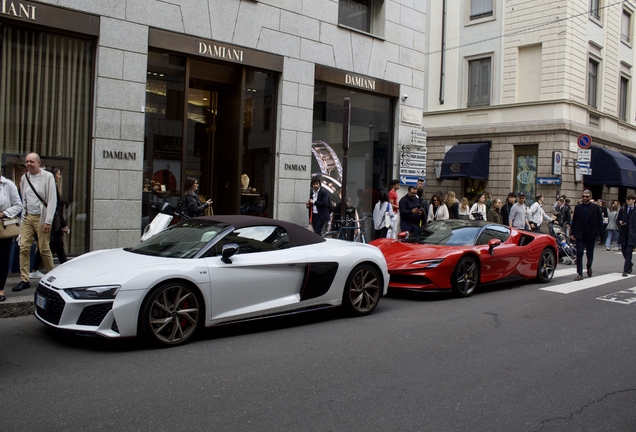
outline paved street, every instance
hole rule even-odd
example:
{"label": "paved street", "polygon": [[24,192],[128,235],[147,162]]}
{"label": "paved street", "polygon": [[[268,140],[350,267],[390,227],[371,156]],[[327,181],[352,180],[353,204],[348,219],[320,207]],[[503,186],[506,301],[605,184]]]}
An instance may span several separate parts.
{"label": "paved street", "polygon": [[636,301],[636,277],[621,278],[622,256],[597,248],[594,277],[574,284],[574,266],[560,265],[556,278],[549,284],[522,283],[491,286],[465,300],[443,295],[402,294],[383,299],[375,313],[367,317],[347,320],[334,311],[207,329],[200,338],[182,347],[156,350],[139,346],[138,340],[110,341],[53,333],[32,317],[0,319],[0,386],[3,403],[0,431],[145,430],[372,431],[636,431],[636,346],[634,339]]}

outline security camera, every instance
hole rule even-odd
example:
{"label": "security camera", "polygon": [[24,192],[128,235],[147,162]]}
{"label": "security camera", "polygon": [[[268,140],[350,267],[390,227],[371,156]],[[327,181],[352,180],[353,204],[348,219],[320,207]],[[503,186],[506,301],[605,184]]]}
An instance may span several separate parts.
{"label": "security camera", "polygon": [[405,101],[408,99],[408,95],[406,94],[405,93],[402,97],[402,100]]}

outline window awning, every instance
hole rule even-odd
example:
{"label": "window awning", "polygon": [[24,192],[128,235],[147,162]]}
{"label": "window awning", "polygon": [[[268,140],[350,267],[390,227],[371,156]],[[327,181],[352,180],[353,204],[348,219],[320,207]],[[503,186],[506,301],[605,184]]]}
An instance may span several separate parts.
{"label": "window awning", "polygon": [[591,160],[590,167],[593,174],[584,176],[584,181],[586,185],[603,185],[611,187],[617,187],[636,188],[636,166],[631,158],[617,151],[607,149],[598,147],[591,147]]}
{"label": "window awning", "polygon": [[459,144],[452,147],[446,154],[442,163],[440,178],[453,180],[463,178],[469,178],[481,180],[488,180],[490,152],[490,142],[481,142],[479,143],[473,143]]}

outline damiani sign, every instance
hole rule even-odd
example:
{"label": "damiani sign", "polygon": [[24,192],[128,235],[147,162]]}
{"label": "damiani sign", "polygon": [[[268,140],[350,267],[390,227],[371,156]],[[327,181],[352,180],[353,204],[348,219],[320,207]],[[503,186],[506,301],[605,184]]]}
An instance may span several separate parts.
{"label": "damiani sign", "polygon": [[0,13],[20,18],[24,18],[36,21],[36,7],[31,5],[27,5],[11,1],[2,0]]}
{"label": "damiani sign", "polygon": [[243,50],[210,44],[199,42],[199,54],[240,62],[243,62]]}

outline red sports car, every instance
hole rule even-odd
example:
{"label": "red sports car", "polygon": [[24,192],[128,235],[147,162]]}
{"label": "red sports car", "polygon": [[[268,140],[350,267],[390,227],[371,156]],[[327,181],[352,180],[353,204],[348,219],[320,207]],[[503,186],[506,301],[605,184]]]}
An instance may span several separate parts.
{"label": "red sports car", "polygon": [[555,239],[548,235],[526,231],[511,229],[503,225],[483,221],[463,220],[445,220],[431,223],[403,238],[397,240],[384,238],[370,242],[381,250],[386,259],[390,276],[389,289],[440,291],[451,290],[458,296],[469,296],[481,284],[509,279],[537,279],[544,283],[552,280],[557,264],[557,247]]}

